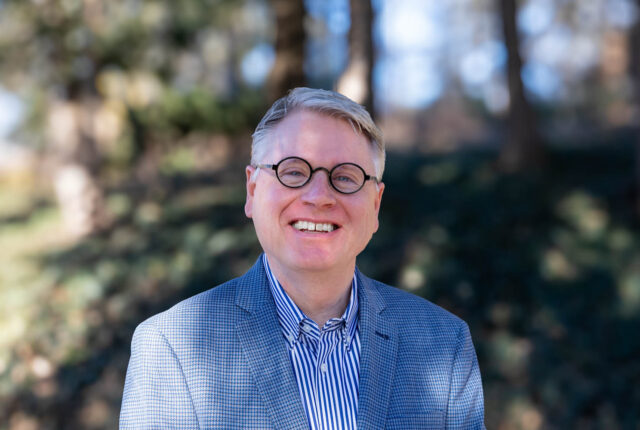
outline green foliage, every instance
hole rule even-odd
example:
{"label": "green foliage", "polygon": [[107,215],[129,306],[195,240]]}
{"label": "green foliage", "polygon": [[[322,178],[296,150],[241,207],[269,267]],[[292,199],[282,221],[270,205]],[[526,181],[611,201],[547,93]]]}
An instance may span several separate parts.
{"label": "green foliage", "polygon": [[[380,230],[358,263],[366,274],[422,295],[464,318],[470,325],[483,374],[488,428],[635,428],[639,423],[638,363],[640,316],[640,238],[630,198],[633,184],[631,147],[620,146],[552,153],[549,170],[537,177],[499,175],[493,168],[494,153],[475,153],[434,157],[389,154]],[[28,210],[22,202],[13,215],[0,214],[6,222],[0,230],[0,264],[13,270],[0,279],[0,331],[10,334],[0,351],[0,422],[36,422],[43,428],[110,428],[115,427],[132,331],[139,322],[179,301],[245,272],[260,252],[251,224],[243,216],[243,168],[239,163],[212,175],[174,174],[160,178],[164,186],[140,188],[133,186],[110,191],[109,208],[117,221],[108,229],[72,246],[56,239],[57,216],[45,203]]]}
{"label": "green foliage", "polygon": [[184,133],[195,130],[224,133],[236,133],[251,129],[259,120],[264,101],[260,93],[245,91],[232,100],[221,100],[213,96],[203,88],[197,88],[186,93],[170,89],[165,92],[157,103],[138,109],[134,109],[132,113],[144,128],[158,132],[179,132]]}
{"label": "green foliage", "polygon": [[[73,102],[86,112],[109,110],[117,118],[118,127],[106,136],[96,135],[101,147],[125,145],[127,141],[146,148],[157,143],[159,132],[168,132],[176,138],[194,131],[214,133],[238,133],[254,127],[258,112],[264,111],[265,102],[260,92],[245,86],[239,73],[239,63],[244,53],[266,38],[265,25],[248,25],[252,11],[260,9],[260,3],[228,0],[190,0],[176,1],[134,0],[92,1],[68,0],[6,0],[0,3],[0,84],[19,94],[26,101],[29,119],[22,126],[38,136],[23,135],[23,140],[46,142],[47,118],[60,100]],[[96,116],[96,123],[103,123],[104,119]]]}

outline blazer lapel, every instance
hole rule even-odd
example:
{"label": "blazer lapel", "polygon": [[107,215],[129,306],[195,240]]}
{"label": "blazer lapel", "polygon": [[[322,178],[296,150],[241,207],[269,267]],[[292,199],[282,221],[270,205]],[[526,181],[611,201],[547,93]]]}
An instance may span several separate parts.
{"label": "blazer lapel", "polygon": [[358,429],[384,428],[385,424],[395,369],[398,344],[398,335],[395,327],[381,315],[386,305],[383,299],[369,279],[361,275],[358,270],[357,274],[360,287],[359,297],[360,301],[360,312],[359,327],[361,342],[360,373],[358,407]]}
{"label": "blazer lapel", "polygon": [[270,292],[261,257],[253,268],[239,281],[236,297],[236,305],[247,311],[246,317],[239,322],[236,328],[238,338],[259,391],[275,427],[279,429],[308,429],[308,424],[286,346],[277,317],[277,310]]}

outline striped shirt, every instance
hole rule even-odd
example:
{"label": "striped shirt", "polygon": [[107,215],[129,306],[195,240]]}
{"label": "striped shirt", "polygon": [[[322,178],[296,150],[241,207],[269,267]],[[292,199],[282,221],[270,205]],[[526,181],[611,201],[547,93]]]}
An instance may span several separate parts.
{"label": "striped shirt", "polygon": [[290,298],[272,273],[265,254],[263,257],[264,265],[275,302],[283,335],[289,346],[289,354],[309,424],[311,430],[340,429],[356,429],[359,376],[360,342],[358,327],[358,310],[357,281],[354,273],[349,302],[345,311],[341,318],[333,318],[326,322],[321,331],[316,323],[306,316]]}

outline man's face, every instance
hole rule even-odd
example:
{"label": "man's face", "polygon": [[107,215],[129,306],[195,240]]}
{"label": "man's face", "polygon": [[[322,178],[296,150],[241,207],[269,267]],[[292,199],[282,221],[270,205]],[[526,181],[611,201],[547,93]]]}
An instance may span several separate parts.
{"label": "man's face", "polygon": [[[248,166],[246,170],[247,180],[247,198],[244,213],[253,220],[258,238],[271,264],[282,270],[295,271],[353,270],[356,257],[365,247],[378,227],[378,214],[384,186],[381,182],[377,188],[373,181],[367,181],[362,189],[351,195],[341,194],[331,187],[326,171],[317,171],[305,186],[295,189],[287,188],[279,182],[274,171],[263,167],[253,182],[250,178],[256,168]],[[358,164],[370,175],[375,175],[372,151],[366,137],[356,133],[346,121],[313,112],[301,110],[290,114],[272,130],[266,158],[260,163],[275,164],[286,157],[295,156],[307,160],[313,168],[322,167],[329,169],[340,163],[350,162]],[[307,231],[301,230],[299,221],[333,225],[335,229],[331,232]]]}

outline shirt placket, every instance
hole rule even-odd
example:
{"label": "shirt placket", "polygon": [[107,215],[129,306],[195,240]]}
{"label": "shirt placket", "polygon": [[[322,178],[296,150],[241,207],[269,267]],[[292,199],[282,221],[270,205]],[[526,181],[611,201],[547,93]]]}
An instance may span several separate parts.
{"label": "shirt placket", "polygon": [[[318,396],[320,404],[322,428],[331,429],[336,428],[337,424],[336,415],[338,411],[334,410],[335,398],[338,394],[334,392],[337,388],[333,386],[334,382],[330,374],[338,369],[333,369],[331,357],[336,353],[335,349],[339,346],[340,340],[340,332],[339,327],[333,327],[322,331],[320,337],[316,373],[316,379],[318,386]],[[336,325],[342,324],[337,321]]]}

